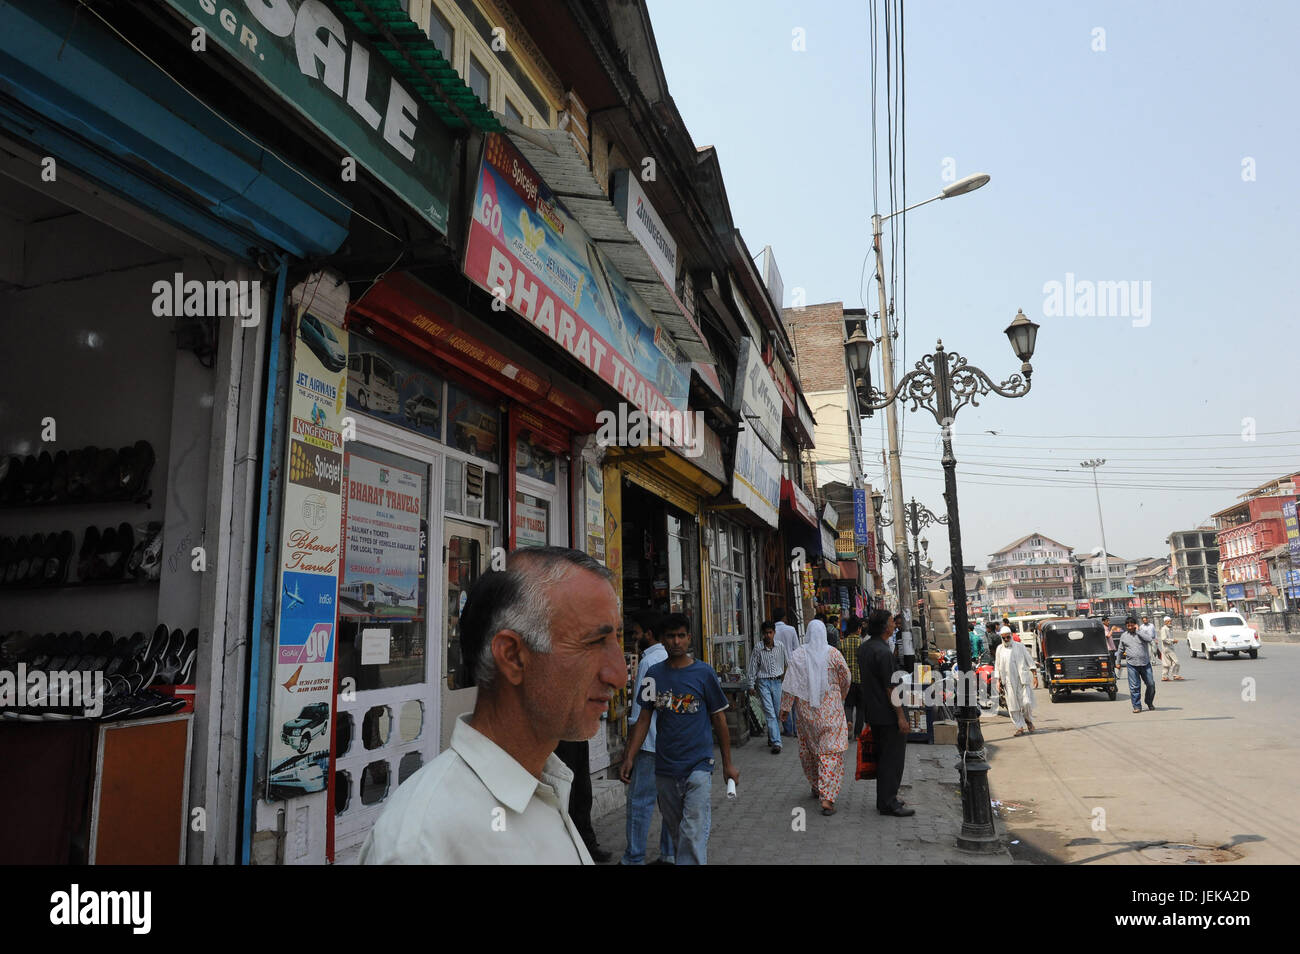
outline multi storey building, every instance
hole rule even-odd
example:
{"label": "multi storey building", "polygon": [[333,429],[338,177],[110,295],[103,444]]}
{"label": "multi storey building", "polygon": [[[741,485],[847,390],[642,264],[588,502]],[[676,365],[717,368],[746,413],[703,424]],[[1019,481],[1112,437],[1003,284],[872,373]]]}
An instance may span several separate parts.
{"label": "multi storey building", "polygon": [[1241,611],[1270,611],[1279,593],[1271,580],[1267,557],[1275,548],[1287,541],[1283,512],[1284,505],[1296,502],[1296,482],[1299,472],[1263,484],[1240,496],[1239,503],[1212,514],[1217,530],[1217,541],[1220,559],[1219,580],[1223,599]]}
{"label": "multi storey building", "polygon": [[1035,531],[994,552],[988,566],[988,595],[995,615],[1050,612],[1074,615],[1074,573],[1071,547]]}
{"label": "multi storey building", "polygon": [[1170,571],[1173,585],[1177,588],[1179,604],[1185,607],[1208,607],[1208,600],[1219,592],[1219,555],[1214,524],[1203,524],[1193,529],[1173,532],[1165,539],[1170,548]]}

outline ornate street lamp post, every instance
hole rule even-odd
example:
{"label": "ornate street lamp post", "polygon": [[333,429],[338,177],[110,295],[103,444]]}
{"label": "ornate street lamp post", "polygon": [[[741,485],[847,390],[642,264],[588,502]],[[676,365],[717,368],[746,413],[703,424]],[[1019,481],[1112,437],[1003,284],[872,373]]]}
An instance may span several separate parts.
{"label": "ornate street lamp post", "polygon": [[[967,404],[978,405],[978,398],[993,392],[1009,398],[1020,398],[1030,391],[1032,371],[1031,361],[1039,327],[1020,311],[1005,331],[1015,354],[1022,362],[1021,370],[999,384],[956,352],[946,352],[940,339],[934,353],[923,356],[908,373],[885,393],[871,387],[859,408],[883,409],[898,400],[911,403],[913,411],[924,406],[942,427],[943,464],[951,561],[956,643],[959,670],[964,674],[972,673],[969,640],[965,639],[968,620],[955,469],[951,429],[955,413]],[[979,724],[979,708],[963,691],[958,710],[958,750],[962,757],[960,766],[963,807],[963,824],[957,847],[974,851],[996,851],[998,844],[992,818],[983,738]]]}

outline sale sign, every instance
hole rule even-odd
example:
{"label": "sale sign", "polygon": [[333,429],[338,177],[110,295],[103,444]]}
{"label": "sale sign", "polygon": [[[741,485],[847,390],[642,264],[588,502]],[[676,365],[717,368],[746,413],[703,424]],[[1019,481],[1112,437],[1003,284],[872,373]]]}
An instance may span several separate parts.
{"label": "sale sign", "polygon": [[495,297],[494,308],[509,309],[529,321],[636,407],[651,415],[686,409],[689,385],[670,335],[666,334],[642,300],[514,146],[502,134],[487,135],[466,244],[464,274]]}

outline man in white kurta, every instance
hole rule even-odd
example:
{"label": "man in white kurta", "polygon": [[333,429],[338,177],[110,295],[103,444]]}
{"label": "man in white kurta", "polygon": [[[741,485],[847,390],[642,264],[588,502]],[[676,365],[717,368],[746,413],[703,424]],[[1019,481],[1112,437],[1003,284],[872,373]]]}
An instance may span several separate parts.
{"label": "man in white kurta", "polygon": [[1025,645],[1012,641],[1012,630],[1008,627],[1003,627],[1000,632],[1001,640],[995,659],[995,673],[998,683],[1005,696],[1008,712],[1016,729],[1015,735],[1022,735],[1026,730],[1033,732],[1033,690],[1037,688],[1037,668]]}

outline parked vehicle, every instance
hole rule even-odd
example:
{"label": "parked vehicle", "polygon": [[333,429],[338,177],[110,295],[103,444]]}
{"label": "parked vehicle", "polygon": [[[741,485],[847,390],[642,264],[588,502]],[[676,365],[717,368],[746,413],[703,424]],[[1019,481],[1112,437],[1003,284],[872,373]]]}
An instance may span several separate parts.
{"label": "parked vehicle", "polygon": [[375,411],[386,414],[397,413],[399,395],[396,369],[379,354],[372,352],[355,352],[347,357],[348,373],[347,386],[349,396],[363,409]]}
{"label": "parked vehicle", "polygon": [[1033,614],[1016,617],[1010,617],[1009,622],[1014,634],[1020,637],[1019,641],[1026,646],[1032,656],[1037,658],[1037,628],[1039,623],[1045,620],[1060,618],[1055,614]]}
{"label": "parked vehicle", "polygon": [[1038,660],[1044,683],[1054,703],[1074,691],[1094,689],[1107,693],[1109,700],[1115,700],[1117,693],[1116,673],[1105,627],[1099,621],[1087,619],[1057,619],[1042,623],[1040,627]]}
{"label": "parked vehicle", "polygon": [[1195,616],[1187,635],[1188,647],[1193,658],[1199,652],[1204,658],[1211,659],[1220,652],[1230,652],[1235,658],[1245,651],[1252,659],[1258,657],[1259,639],[1257,631],[1250,627],[1239,613],[1231,612],[1213,612]]}
{"label": "parked vehicle", "polygon": [[323,702],[305,705],[298,717],[283,724],[281,737],[283,742],[301,753],[307,752],[314,738],[320,738],[327,731],[330,712],[329,703]]}
{"label": "parked vehicle", "polygon": [[302,318],[299,329],[299,336],[327,370],[336,372],[342,369],[346,360],[342,347],[329,325],[312,315],[308,314]]}

